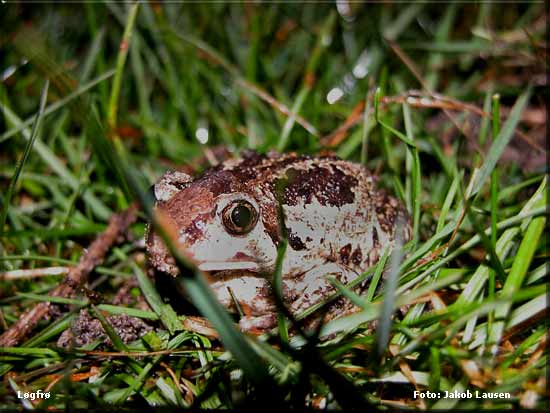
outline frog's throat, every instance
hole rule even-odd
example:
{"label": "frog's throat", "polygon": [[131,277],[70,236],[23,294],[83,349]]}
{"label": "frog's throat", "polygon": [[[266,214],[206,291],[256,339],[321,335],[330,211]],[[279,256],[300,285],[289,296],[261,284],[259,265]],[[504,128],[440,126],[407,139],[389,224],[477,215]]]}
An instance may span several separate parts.
{"label": "frog's throat", "polygon": [[261,268],[259,266],[256,262],[248,261],[222,261],[218,262],[212,261],[205,262],[198,263],[198,268],[202,271],[213,271],[236,270],[242,270],[257,271]]}

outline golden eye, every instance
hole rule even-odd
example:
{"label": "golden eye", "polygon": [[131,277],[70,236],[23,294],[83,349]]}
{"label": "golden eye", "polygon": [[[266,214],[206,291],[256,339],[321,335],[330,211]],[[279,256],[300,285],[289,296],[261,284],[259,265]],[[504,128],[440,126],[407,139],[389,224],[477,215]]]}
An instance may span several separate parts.
{"label": "golden eye", "polygon": [[240,200],[231,203],[223,210],[222,217],[225,228],[229,233],[237,235],[243,235],[251,231],[254,227],[258,218],[258,213],[252,204],[247,201]]}

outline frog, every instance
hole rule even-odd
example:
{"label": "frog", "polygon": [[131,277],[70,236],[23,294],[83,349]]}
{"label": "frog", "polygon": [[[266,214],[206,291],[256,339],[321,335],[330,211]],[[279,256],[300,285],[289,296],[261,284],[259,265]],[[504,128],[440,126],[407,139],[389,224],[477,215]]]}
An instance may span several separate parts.
{"label": "frog", "polygon": [[[243,332],[262,333],[276,326],[279,312],[274,294],[273,275],[277,265],[277,253],[283,242],[287,246],[280,266],[283,305],[292,316],[296,316],[334,295],[336,291],[335,281],[348,286],[376,263],[387,248],[393,248],[397,241],[404,243],[411,239],[411,219],[404,204],[377,186],[377,177],[361,164],[341,159],[331,154],[321,155],[270,152],[263,154],[248,150],[237,157],[224,160],[197,177],[181,171],[167,171],[154,186],[155,208],[169,218],[175,228],[180,249],[206,277],[215,296],[230,313],[240,313],[239,326]],[[172,277],[180,276],[177,265],[161,239],[152,229],[146,236],[146,247],[149,266],[156,272]],[[343,296],[327,304],[322,317],[325,322],[352,312],[355,306]],[[364,293],[370,284],[368,278],[353,288],[359,294]]]}

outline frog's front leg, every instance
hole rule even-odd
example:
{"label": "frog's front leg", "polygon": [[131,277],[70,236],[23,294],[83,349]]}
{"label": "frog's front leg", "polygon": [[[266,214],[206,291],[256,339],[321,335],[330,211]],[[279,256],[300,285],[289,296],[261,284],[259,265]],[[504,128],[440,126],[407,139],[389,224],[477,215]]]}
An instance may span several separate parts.
{"label": "frog's front leg", "polygon": [[260,316],[277,310],[271,295],[271,286],[269,280],[254,274],[229,272],[227,275],[219,273],[212,277],[210,285],[219,302],[230,311],[234,313],[238,313],[237,304],[246,316]]}
{"label": "frog's front leg", "polygon": [[[346,267],[334,263],[317,266],[302,274],[292,277],[286,276],[283,281],[283,299],[288,309],[293,315],[297,315],[330,296],[335,290],[329,279],[334,278],[345,284],[356,278],[358,274]],[[277,309],[272,300],[267,312],[246,315],[240,319],[239,324],[242,331],[261,333],[271,330],[277,326]],[[349,312],[353,304],[341,298],[327,306],[327,312],[324,319],[332,319]],[[319,315],[313,315],[305,320],[305,326],[308,330],[314,327],[319,320]]]}
{"label": "frog's front leg", "polygon": [[360,275],[347,267],[334,263],[315,266],[303,274],[290,278],[284,280],[285,290],[289,291],[289,299],[287,299],[290,305],[290,311],[294,314],[300,313],[327,298],[336,291],[330,280],[332,278],[337,280],[343,284],[347,284]]}
{"label": "frog's front leg", "polygon": [[277,311],[275,303],[273,299],[271,285],[269,280],[256,274],[243,272],[242,273],[228,272],[226,273],[219,273],[212,277],[211,283],[211,287],[220,303],[229,310],[234,313],[238,313],[237,304],[244,315],[239,320],[240,329],[245,332],[250,332],[260,334],[277,326]]}

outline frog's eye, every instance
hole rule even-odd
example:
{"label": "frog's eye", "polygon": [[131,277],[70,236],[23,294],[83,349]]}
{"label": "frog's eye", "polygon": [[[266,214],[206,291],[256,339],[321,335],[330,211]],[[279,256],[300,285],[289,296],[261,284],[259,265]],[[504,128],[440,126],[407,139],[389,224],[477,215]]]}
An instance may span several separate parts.
{"label": "frog's eye", "polygon": [[223,209],[222,217],[224,226],[229,233],[237,235],[243,235],[251,231],[254,227],[258,219],[258,214],[254,206],[250,202],[243,200],[239,200],[231,203]]}

